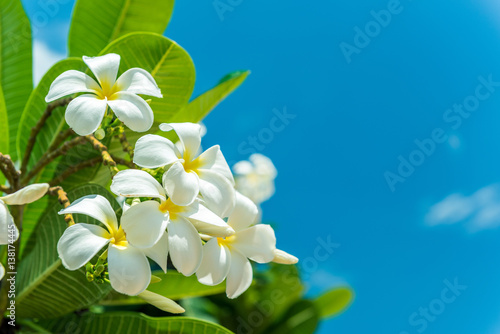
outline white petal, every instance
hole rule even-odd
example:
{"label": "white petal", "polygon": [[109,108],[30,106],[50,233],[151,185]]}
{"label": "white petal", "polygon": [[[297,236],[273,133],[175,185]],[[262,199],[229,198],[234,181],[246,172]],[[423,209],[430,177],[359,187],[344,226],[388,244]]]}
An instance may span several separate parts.
{"label": "white petal", "polygon": [[233,167],[233,171],[237,174],[244,175],[251,173],[254,171],[254,167],[249,161],[243,160],[245,161],[240,161],[236,163]]}
{"label": "white petal", "polygon": [[149,263],[144,253],[140,250],[130,245],[125,247],[116,246],[112,244],[109,248],[108,253],[108,265],[109,277],[112,288],[121,293],[129,295],[138,295],[146,289],[151,280],[151,271]]}
{"label": "white petal", "polygon": [[2,280],[2,278],[3,278],[5,274],[5,270],[4,266],[0,263],[0,280]]}
{"label": "white petal", "polygon": [[234,179],[230,169],[220,149],[219,145],[215,145],[208,149],[199,156],[196,160],[199,161],[200,166],[199,169],[208,170],[215,172],[220,174],[229,180],[234,187]]}
{"label": "white petal", "polygon": [[5,203],[0,199],[0,245],[6,245],[13,242],[17,240],[19,236],[19,232],[15,224],[14,220],[7,207]]}
{"label": "white petal", "polygon": [[248,258],[259,263],[266,263],[270,262],[274,259],[276,246],[276,239],[274,231],[270,225],[259,224],[237,232],[232,238],[234,238],[231,244],[231,246],[235,248]]}
{"label": "white petal", "polygon": [[87,65],[96,77],[103,88],[105,86],[110,88],[114,85],[118,71],[120,63],[120,56],[112,53],[101,56],[95,57],[91,57],[83,56],[83,60]]}
{"label": "white petal", "polygon": [[94,218],[100,221],[107,227],[110,232],[118,230],[118,225],[116,215],[111,205],[108,200],[104,197],[100,195],[88,195],[77,200],[72,203],[69,207],[59,211],[59,214],[67,214],[71,213],[84,214]]}
{"label": "white petal", "polygon": [[60,257],[65,268],[69,270],[75,270],[83,266],[93,258],[110,240],[109,234],[100,226],[90,224],[78,223],[67,228],[59,240],[57,246],[57,250]]}
{"label": "white petal", "polygon": [[133,163],[145,168],[156,168],[165,166],[179,160],[177,155],[175,146],[169,139],[156,135],[148,134],[138,139],[135,146]]}
{"label": "white petal", "polygon": [[236,199],[234,208],[231,214],[228,219],[228,224],[236,231],[243,230],[249,226],[253,225],[258,215],[258,209],[256,205],[248,198],[244,196],[240,193],[236,191]]}
{"label": "white petal", "polygon": [[219,244],[216,238],[213,238],[203,245],[203,258],[200,266],[196,273],[199,282],[203,284],[212,286],[221,283],[226,277],[229,271],[231,263],[231,254],[227,247]]}
{"label": "white petal", "polygon": [[272,261],[272,262],[282,264],[295,264],[298,262],[298,258],[288,253],[278,249],[275,249],[274,253],[274,257]]}
{"label": "white petal", "polygon": [[229,272],[227,276],[226,285],[226,293],[229,299],[233,299],[239,296],[249,288],[252,282],[253,275],[251,263],[241,254],[237,251],[231,251],[231,264]]}
{"label": "white petal", "polygon": [[135,94],[126,92],[119,92],[112,95],[112,99],[108,100],[108,104],[120,121],[121,121],[130,129],[137,132],[144,132],[150,129],[153,124],[154,119],[154,115],[152,110],[148,103],[142,98]]}
{"label": "white petal", "polygon": [[156,242],[163,236],[168,222],[168,213],[166,216],[159,208],[160,204],[155,201],[145,201],[131,207],[122,215],[121,221],[121,225],[126,234],[127,241],[135,247],[142,248],[148,248],[153,247]]}
{"label": "white petal", "polygon": [[197,198],[184,212],[179,213],[179,215],[183,216],[189,220],[195,227],[200,233],[202,233],[214,236],[226,237],[232,235],[235,231],[222,219],[203,205]]}
{"label": "white petal", "polygon": [[148,197],[159,198],[165,201],[165,191],[159,182],[152,176],[145,171],[129,169],[121,171],[115,175],[110,188],[112,192],[118,195],[126,197]]}
{"label": "white petal", "polygon": [[83,136],[91,134],[97,130],[103,119],[107,106],[106,100],[98,99],[95,95],[85,94],[72,100],[68,105],[66,109],[65,118],[68,125],[79,135]]}
{"label": "white petal", "polygon": [[186,172],[182,163],[180,162],[175,162],[163,176],[163,184],[167,193],[174,204],[181,206],[186,206],[192,204],[199,192],[199,180],[197,174],[194,172]]}
{"label": "white petal", "polygon": [[130,93],[147,95],[162,98],[161,91],[151,74],[143,69],[139,68],[131,68],[123,73],[116,82],[117,90],[120,91],[125,91]]}
{"label": "white petal", "polygon": [[258,174],[267,176],[272,179],[276,178],[277,174],[277,171],[274,165],[271,160],[267,157],[263,155],[258,153],[255,153],[250,156],[250,161],[254,164],[255,168],[255,170]]}
{"label": "white petal", "polygon": [[199,235],[193,225],[184,218],[178,216],[175,220],[171,219],[167,227],[168,232],[168,236],[170,256],[173,264],[179,272],[186,276],[192,275],[198,268],[201,262],[202,256],[202,243]]}
{"label": "white petal", "polygon": [[96,93],[100,88],[98,84],[89,76],[82,72],[74,70],[70,70],[65,72],[60,75],[53,81],[51,85],[48,93],[44,100],[47,102],[51,102],[65,96],[77,93]]}
{"label": "white petal", "polygon": [[217,214],[221,217],[227,217],[233,210],[235,202],[235,190],[229,180],[220,174],[206,170],[198,170],[200,192],[208,208]]}
{"label": "white petal", "polygon": [[145,255],[150,258],[158,264],[166,274],[167,269],[168,247],[168,234],[165,232],[159,240],[153,247],[149,248],[142,249]]}
{"label": "white petal", "polygon": [[183,144],[184,148],[184,156],[186,161],[190,161],[194,159],[196,154],[197,153],[201,143],[201,127],[199,124],[191,123],[163,123],[159,125],[161,131],[169,131],[173,129],[176,133]]}
{"label": "white petal", "polygon": [[185,312],[185,310],[178,304],[172,300],[158,294],[152,292],[148,290],[146,290],[141,293],[137,295],[148,303],[166,312],[177,314]]}
{"label": "white petal", "polygon": [[25,187],[12,194],[10,194],[0,198],[2,200],[9,205],[22,205],[33,202],[39,199],[44,196],[49,188],[49,184],[45,183],[39,184],[32,184]]}

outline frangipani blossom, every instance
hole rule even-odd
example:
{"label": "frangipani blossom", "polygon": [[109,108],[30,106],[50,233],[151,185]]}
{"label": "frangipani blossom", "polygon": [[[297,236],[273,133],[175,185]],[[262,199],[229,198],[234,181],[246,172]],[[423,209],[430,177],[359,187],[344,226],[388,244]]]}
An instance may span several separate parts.
{"label": "frangipani blossom", "polygon": [[[44,196],[49,188],[49,184],[43,183],[45,184],[35,184],[29,185],[11,194],[1,197],[0,198],[0,245],[5,245],[17,241],[19,235],[19,231],[15,224],[14,220],[7,207],[7,205],[22,205],[34,202]],[[0,262],[0,279],[2,279],[5,273],[5,269]]]}
{"label": "frangipani blossom", "polygon": [[85,73],[74,70],[67,71],[58,76],[51,85],[49,92],[45,99],[47,103],[75,93],[86,93],[75,98],[68,104],[65,115],[66,122],[79,135],[88,135],[93,133],[98,129],[109,106],[119,120],[132,130],[138,132],[143,132],[149,130],[153,124],[154,116],[150,106],[144,99],[136,94],[142,94],[161,98],[162,94],[151,74],[141,68],[132,68],[126,71],[117,79],[120,61],[120,56],[116,54],[107,54],[99,57],[83,57],[83,60],[95,76],[98,82]]}
{"label": "frangipani blossom", "polygon": [[227,277],[226,286],[226,293],[229,298],[235,298],[241,295],[251,285],[253,274],[249,259],[259,263],[273,262],[292,264],[299,260],[295,257],[283,251],[276,249],[276,240],[274,231],[270,225],[261,224],[253,225],[258,213],[257,207],[251,200],[237,192],[236,197],[236,205],[228,220],[228,224],[235,230],[235,234],[225,238],[210,238],[203,247],[203,261],[196,273],[198,280],[204,285],[216,285],[220,283]]}
{"label": "frangipani blossom", "polygon": [[248,197],[255,203],[258,205],[267,200],[273,195],[275,191],[274,180],[277,175],[277,171],[271,160],[267,157],[261,154],[255,153],[250,156],[249,161],[240,161],[233,166],[233,170],[235,174],[235,186],[237,191]]}
{"label": "frangipani blossom", "polygon": [[233,234],[234,230],[217,215],[205,207],[203,203],[197,198],[187,206],[176,205],[170,198],[167,199],[164,187],[168,182],[167,172],[163,177],[163,186],[147,172],[139,170],[124,170],[116,174],[111,185],[111,191],[118,195],[129,197],[150,197],[159,199],[161,201],[149,200],[133,205],[122,215],[122,224],[130,243],[139,248],[148,247],[156,243],[159,238],[167,238],[172,262],[179,272],[187,276],[192,275],[199,267],[202,257],[202,243],[198,231],[205,234],[225,237]]}
{"label": "frangipani blossom", "polygon": [[159,126],[162,131],[174,130],[180,139],[180,145],[176,146],[169,139],[156,135],[147,135],[140,138],[135,145],[134,162],[141,167],[154,168],[169,166],[164,177],[164,184],[167,194],[175,204],[183,206],[191,204],[200,192],[208,208],[222,217],[228,217],[234,205],[234,180],[229,167],[218,145],[213,146],[199,155],[199,150],[201,142],[201,125],[192,123],[164,123]]}
{"label": "frangipani blossom", "polygon": [[102,223],[106,228],[97,225],[82,223],[75,224],[67,228],[57,244],[58,253],[65,268],[69,270],[77,270],[86,264],[103,248],[107,246],[108,269],[111,286],[118,292],[129,295],[138,295],[144,291],[151,282],[151,270],[147,257],[151,258],[166,272],[167,266],[168,244],[166,237],[159,238],[158,242],[147,248],[137,248],[129,243],[129,238],[141,238],[131,230],[127,235],[118,223],[115,213],[109,202],[105,197],[98,195],[89,195],[81,198],[71,204],[68,208],[61,210],[58,214],[68,214],[73,213],[84,214],[94,218]]}

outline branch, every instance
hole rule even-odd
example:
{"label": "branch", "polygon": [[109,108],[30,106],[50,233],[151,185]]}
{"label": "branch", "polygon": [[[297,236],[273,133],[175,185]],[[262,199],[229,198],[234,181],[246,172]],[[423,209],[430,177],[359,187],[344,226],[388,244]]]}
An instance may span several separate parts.
{"label": "branch", "polygon": [[19,181],[20,175],[11,159],[9,155],[4,155],[0,153],[0,164],[2,172],[4,173],[8,180],[10,185],[13,190],[17,190],[21,188],[20,187]]}
{"label": "branch", "polygon": [[84,137],[91,145],[92,145],[94,149],[98,150],[101,154],[103,164],[109,167],[113,176],[119,171],[117,167],[116,168],[116,163],[109,153],[107,147],[98,140],[92,135],[88,135]]}
{"label": "branch", "polygon": [[129,161],[125,159],[111,155],[112,159],[118,164],[126,166],[132,169],[136,169],[136,165],[131,161]]}
{"label": "branch", "polygon": [[[52,196],[57,196],[58,198],[59,203],[65,208],[69,207],[71,203],[70,202],[67,196],[67,194],[63,189],[62,187],[58,186],[57,187],[53,187],[48,189],[48,194]],[[66,214],[65,213],[64,218],[69,227],[75,224],[72,214]]]}
{"label": "branch", "polygon": [[66,141],[61,147],[51,152],[50,151],[43,155],[41,159],[38,162],[26,176],[22,178],[22,183],[26,184],[46,166],[56,159],[58,157],[65,154],[72,148],[78,145],[85,143],[85,137],[77,137],[69,141]]}
{"label": "branch", "polygon": [[59,100],[55,102],[48,104],[47,107],[39,120],[36,124],[31,130],[30,137],[29,137],[25,153],[22,161],[21,168],[21,174],[25,174],[30,157],[33,149],[36,142],[36,138],[39,133],[45,124],[47,120],[52,114],[53,110],[58,107],[67,105],[73,98],[67,98],[65,99]]}
{"label": "branch", "polygon": [[94,158],[69,167],[62,173],[51,181],[49,183],[50,186],[54,186],[58,184],[60,184],[67,178],[71,175],[75,173],[88,167],[92,167],[101,162],[102,157],[96,157]]}
{"label": "branch", "polygon": [[59,134],[57,135],[52,143],[47,150],[47,152],[50,152],[55,150],[68,138],[72,135],[75,134],[73,130],[71,129],[67,129],[67,130],[59,132]]}
{"label": "branch", "polygon": [[7,193],[12,193],[12,189],[9,187],[2,185],[0,185],[0,192]]}

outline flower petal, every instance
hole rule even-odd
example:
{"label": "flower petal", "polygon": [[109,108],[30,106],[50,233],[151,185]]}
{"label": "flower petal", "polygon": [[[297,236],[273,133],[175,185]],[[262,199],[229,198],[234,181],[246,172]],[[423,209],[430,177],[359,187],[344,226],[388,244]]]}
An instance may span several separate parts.
{"label": "flower petal", "polygon": [[159,240],[153,247],[149,248],[142,249],[145,255],[150,258],[158,264],[166,274],[167,269],[168,247],[168,234],[165,232]]}
{"label": "flower petal", "polygon": [[178,214],[188,219],[195,227],[200,233],[202,233],[214,236],[225,237],[232,235],[235,231],[222,219],[203,205],[197,198],[184,212]]}
{"label": "flower petal", "polygon": [[203,257],[202,262],[196,273],[199,282],[203,284],[212,286],[221,283],[226,277],[229,271],[231,263],[231,254],[227,247],[218,243],[217,238],[211,238],[203,247]]}
{"label": "flower petal", "polygon": [[192,275],[198,268],[202,259],[202,243],[199,235],[193,225],[183,217],[177,216],[176,219],[171,219],[167,225],[169,246],[170,256],[173,264],[177,270],[186,276]]}
{"label": "flower petal", "polygon": [[192,204],[199,192],[199,180],[197,174],[193,172],[186,172],[182,163],[180,162],[175,162],[163,176],[163,184],[167,193],[174,204],[181,206],[186,206]]}
{"label": "flower petal", "polygon": [[22,205],[34,202],[44,196],[49,188],[49,184],[45,183],[39,184],[32,184],[25,187],[12,194],[10,194],[0,198],[2,200],[9,205]]}
{"label": "flower petal", "polygon": [[79,71],[73,70],[68,71],[64,72],[60,75],[53,81],[51,85],[48,93],[45,99],[47,103],[72,94],[79,93],[97,93],[100,88],[96,81],[84,73]]}
{"label": "flower petal", "polygon": [[118,230],[118,225],[116,215],[111,205],[108,200],[104,197],[100,195],[89,195],[81,198],[75,201],[68,207],[60,211],[59,210],[59,214],[72,214],[74,213],[87,215],[96,219],[103,223],[108,229],[109,232]]}
{"label": "flower petal", "polygon": [[97,130],[103,119],[107,106],[106,100],[99,99],[94,95],[88,94],[84,94],[72,100],[67,106],[65,116],[66,121],[71,128],[79,135],[83,136],[91,134]]}
{"label": "flower petal", "polygon": [[146,168],[156,168],[165,166],[179,160],[179,156],[177,154],[177,150],[174,144],[169,139],[156,135],[148,134],[138,139],[135,145],[133,162],[139,166]]}
{"label": "flower petal", "polygon": [[115,83],[120,63],[120,55],[111,53],[101,56],[95,57],[91,57],[83,56],[83,60],[93,73],[99,82],[102,87],[106,87],[111,88]]}
{"label": "flower petal", "polygon": [[254,202],[240,193],[236,191],[235,194],[235,205],[233,210],[231,214],[228,219],[228,224],[236,231],[242,230],[254,224],[259,212],[257,207]]}
{"label": "flower petal", "polygon": [[146,290],[141,293],[137,295],[148,303],[166,312],[177,314],[185,312],[185,310],[178,304],[174,301],[170,299],[155,293],[148,290]]}
{"label": "flower petal", "polygon": [[69,270],[75,270],[83,266],[93,258],[110,240],[110,236],[105,229],[99,226],[90,224],[80,223],[71,226],[67,228],[59,240],[57,246],[57,250],[60,257],[65,268]]}
{"label": "flower petal", "polygon": [[0,280],[2,280],[2,278],[3,278],[5,274],[5,270],[4,266],[0,263]]}
{"label": "flower petal", "polygon": [[220,149],[219,145],[214,145],[201,154],[196,160],[199,162],[199,169],[208,170],[215,172],[220,174],[229,180],[234,187],[234,179],[231,171]]}
{"label": "flower petal", "polygon": [[178,136],[184,147],[184,157],[186,161],[190,161],[194,159],[197,153],[201,143],[201,127],[199,124],[191,123],[163,123],[158,127],[163,131],[167,131],[174,130]]}
{"label": "flower petal", "polygon": [[7,207],[5,203],[0,199],[0,245],[5,245],[10,244],[17,240],[19,236],[19,232],[15,224],[14,220]]}
{"label": "flower petal", "polygon": [[147,95],[162,98],[161,91],[151,74],[145,70],[140,68],[131,68],[123,73],[116,81],[117,91],[125,91],[130,93]]}
{"label": "flower petal", "polygon": [[148,103],[141,97],[135,94],[126,92],[120,92],[113,94],[112,99],[108,100],[108,104],[120,121],[122,121],[127,127],[136,132],[144,132],[149,130],[153,124],[154,119],[154,115],[152,110]]}
{"label": "flower petal", "polygon": [[109,248],[108,253],[108,265],[109,277],[112,288],[121,293],[129,295],[138,295],[146,289],[151,280],[151,271],[149,263],[144,253],[140,250],[130,245],[126,247],[118,246],[112,244]]}
{"label": "flower petal", "polygon": [[231,251],[231,265],[227,276],[226,285],[226,293],[229,299],[233,299],[239,296],[249,288],[252,282],[253,274],[252,267],[250,263],[245,256],[244,256],[237,251]]}
{"label": "flower petal", "polygon": [[200,192],[208,208],[221,217],[226,217],[233,211],[235,200],[235,191],[230,181],[220,174],[207,170],[198,170]]}
{"label": "flower petal", "polygon": [[237,232],[233,237],[234,238],[231,245],[248,258],[259,263],[267,263],[272,261],[275,257],[276,239],[274,231],[270,225],[264,224],[259,224]]}
{"label": "flower petal", "polygon": [[145,201],[130,207],[121,217],[121,225],[126,234],[127,241],[135,247],[140,248],[148,248],[153,247],[164,234],[168,220],[168,216],[159,209],[160,204],[156,201]]}
{"label": "flower petal", "polygon": [[284,251],[277,249],[275,249],[274,253],[274,257],[272,261],[272,262],[282,264],[295,264],[298,262],[298,258]]}
{"label": "flower petal", "polygon": [[152,176],[145,171],[130,169],[118,172],[113,179],[110,189],[114,194],[126,197],[148,197],[159,198],[165,201],[165,191],[159,182]]}

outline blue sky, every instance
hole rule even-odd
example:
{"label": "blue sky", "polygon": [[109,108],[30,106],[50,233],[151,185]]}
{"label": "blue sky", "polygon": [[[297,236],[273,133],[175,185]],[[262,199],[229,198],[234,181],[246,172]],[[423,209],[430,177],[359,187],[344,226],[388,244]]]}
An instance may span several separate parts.
{"label": "blue sky", "polygon": [[[500,54],[500,6],[493,0],[400,0],[309,2],[242,0],[220,16],[211,1],[200,2],[178,1],[166,36],[178,42],[191,54],[197,69],[196,95],[210,88],[226,73],[238,69],[249,69],[253,71],[245,84],[206,119],[208,130],[204,146],[220,144],[228,160],[233,162],[248,158],[248,153],[238,149],[241,143],[269,128],[276,111],[292,115],[284,129],[275,133],[257,151],[272,158],[279,172],[276,195],[263,205],[264,219],[277,223],[278,246],[301,257],[311,296],[345,281],[356,290],[356,301],[345,314],[321,324],[320,333],[475,333],[494,334],[500,332],[500,228],[500,112]],[[25,1],[25,6],[32,19],[38,18],[35,47],[39,69],[64,56],[72,1],[59,0],[58,10],[47,10],[50,0]],[[338,245],[329,257],[313,260],[315,250],[321,243],[318,238]],[[386,179],[387,171],[397,175],[402,160],[416,162],[391,188]],[[427,155],[415,142],[428,143]],[[370,35],[357,36],[357,27]],[[454,295],[449,285],[460,285]],[[340,45],[352,52],[347,58]],[[376,16],[384,24],[373,24]],[[48,13],[46,22],[40,13]]]}

